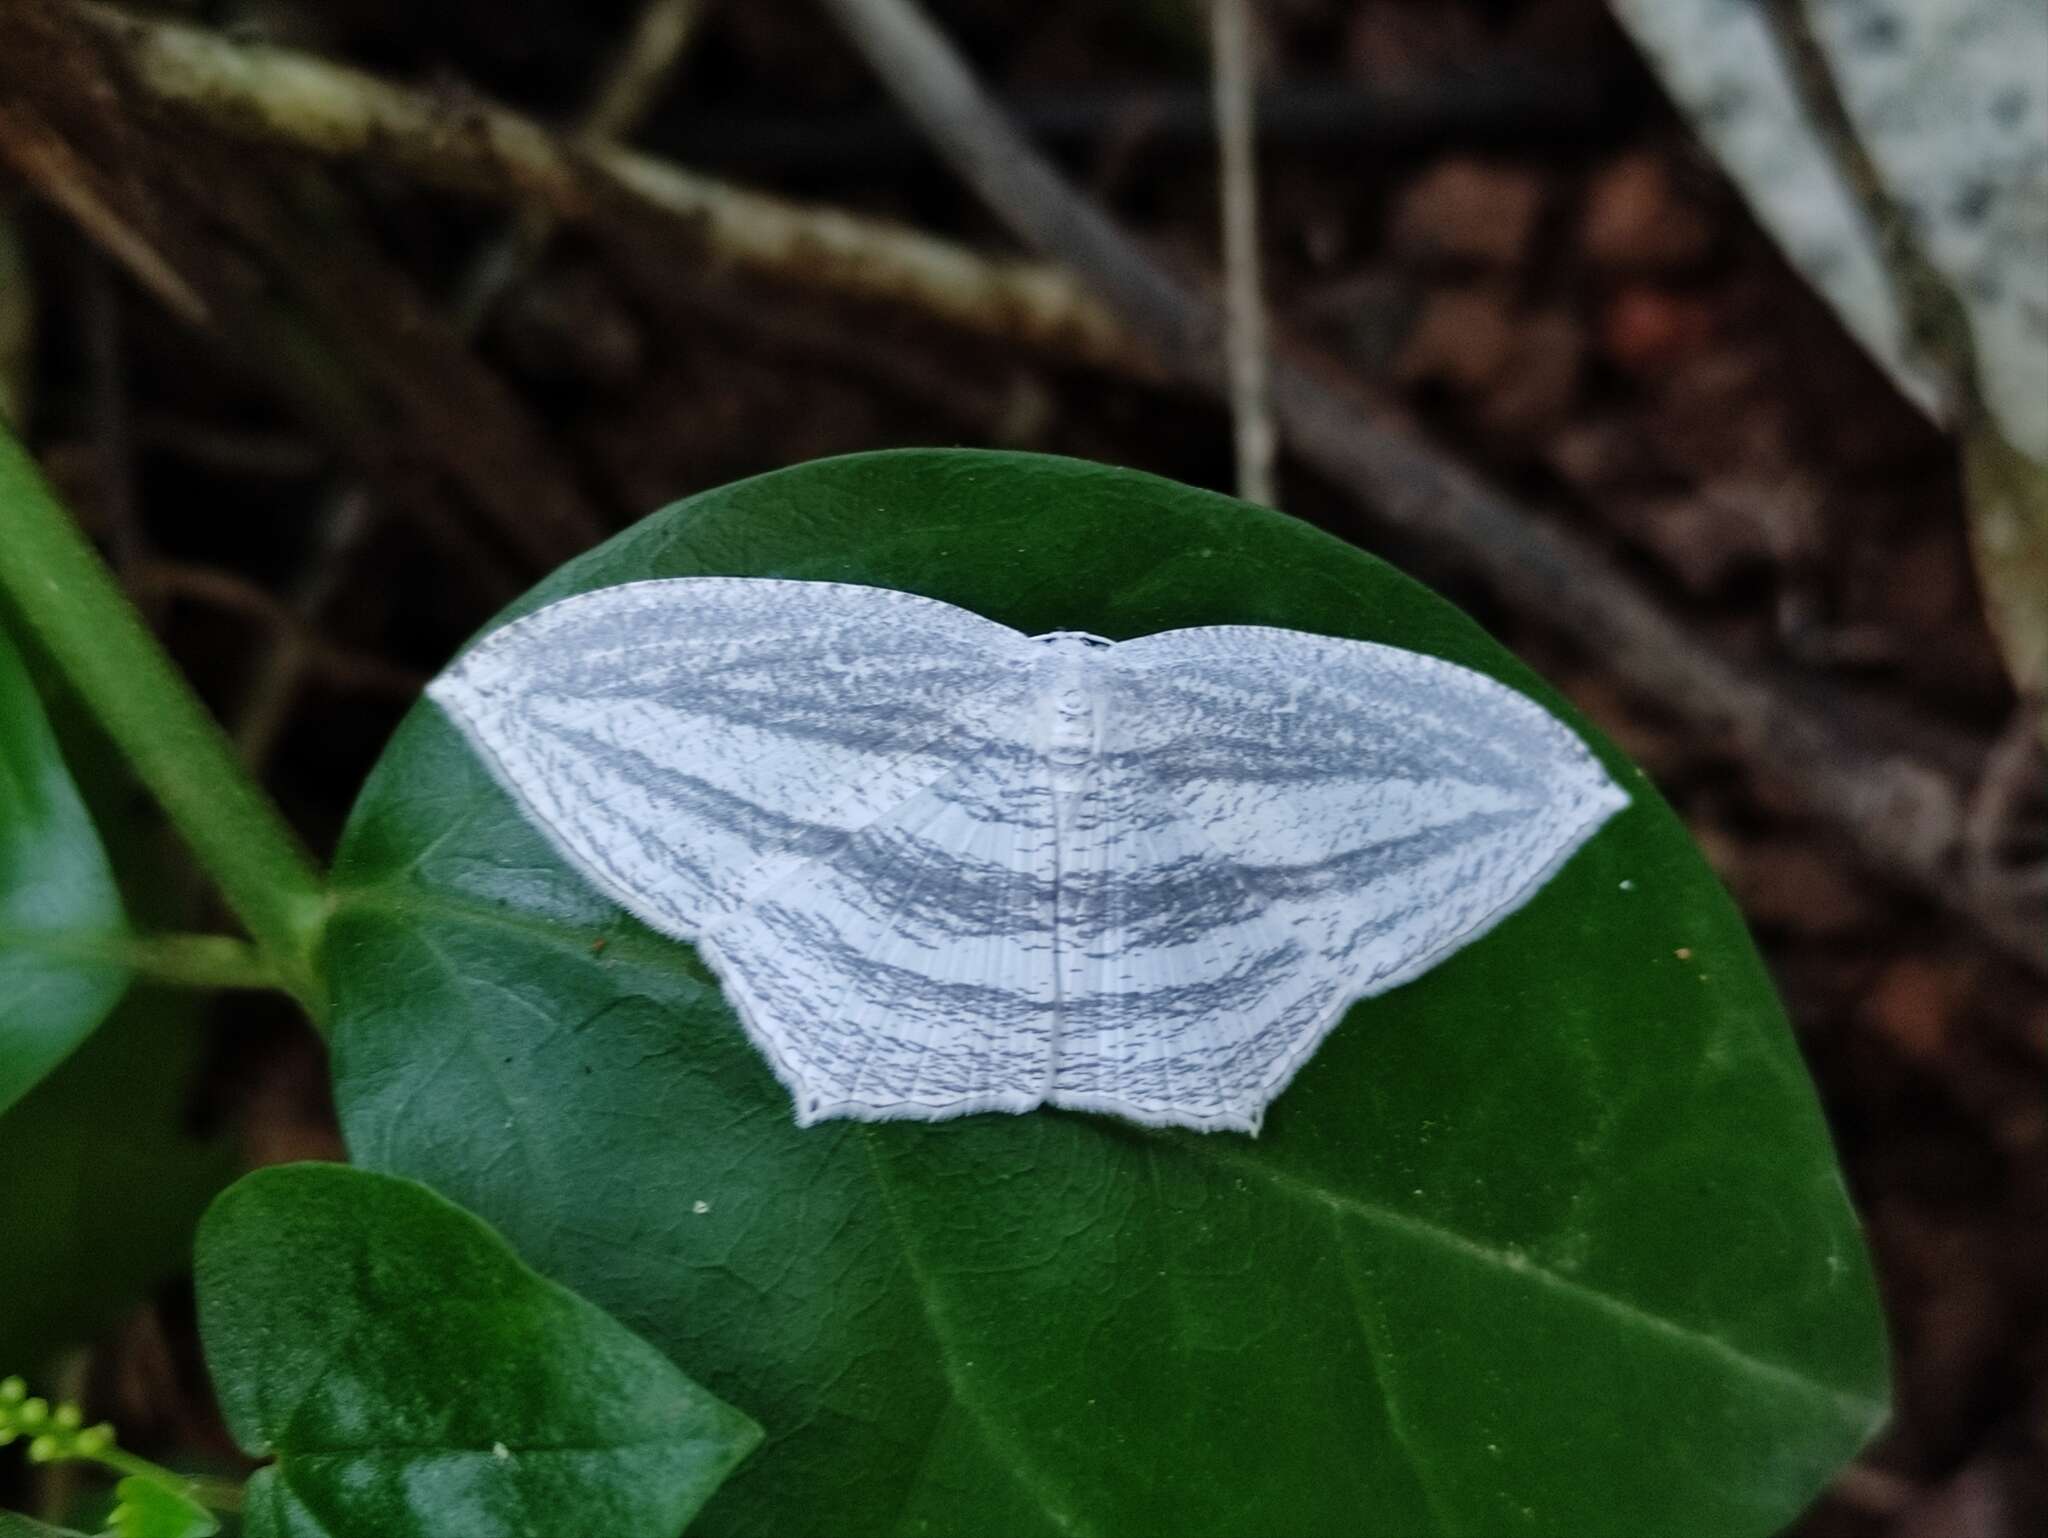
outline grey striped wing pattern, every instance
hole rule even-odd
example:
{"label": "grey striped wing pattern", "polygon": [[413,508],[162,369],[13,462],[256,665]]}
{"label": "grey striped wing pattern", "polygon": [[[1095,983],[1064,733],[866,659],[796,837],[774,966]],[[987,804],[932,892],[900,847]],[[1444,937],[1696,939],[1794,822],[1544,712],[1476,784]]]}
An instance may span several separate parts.
{"label": "grey striped wing pattern", "polygon": [[717,972],[753,1041],[794,1096],[797,1120],[920,1118],[1055,1105],[1163,1124],[1248,1131],[1353,1001],[1409,980],[1517,908],[1625,799],[1572,732],[1518,693],[1462,667],[1397,649],[1257,626],[1171,631],[1119,644],[1070,633],[1033,638],[940,602],[883,589],[770,579],[706,578],[633,583],[560,601],[491,633],[430,689],[525,814],[596,887],[654,929],[694,944]]}

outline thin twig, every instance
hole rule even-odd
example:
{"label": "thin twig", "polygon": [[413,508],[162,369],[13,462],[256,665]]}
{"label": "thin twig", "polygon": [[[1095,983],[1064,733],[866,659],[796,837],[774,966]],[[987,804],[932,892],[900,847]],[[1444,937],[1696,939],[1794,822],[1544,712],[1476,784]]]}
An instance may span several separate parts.
{"label": "thin twig", "polygon": [[[576,130],[575,139],[587,147],[598,148],[625,141],[652,107],[681,61],[703,15],[706,0],[652,0],[642,11],[622,53],[595,93]],[[499,302],[537,262],[559,222],[551,210],[524,209],[513,225],[479,255],[464,283],[455,310],[465,333],[478,334]]]}
{"label": "thin twig", "polygon": [[232,475],[284,479],[311,477],[332,457],[316,440],[299,431],[226,426],[176,415],[144,413],[138,417],[134,426],[138,444],[144,449],[158,451]]}
{"label": "thin twig", "polygon": [[266,628],[266,646],[301,654],[305,667],[319,672],[344,689],[408,700],[420,692],[427,679],[371,654],[342,646],[314,632],[300,615],[268,591],[228,571],[208,566],[159,559],[142,562],[125,575],[130,588],[145,594],[186,600],[240,615]]}
{"label": "thin twig", "polygon": [[[1957,876],[1961,797],[1947,775],[1905,753],[1867,744],[1789,682],[1740,663],[1694,634],[1602,551],[1533,515],[1478,476],[1454,463],[1367,394],[1285,361],[1275,370],[1275,408],[1297,454],[1355,497],[1364,515],[1419,542],[1480,579],[1520,612],[1564,627],[1636,689],[1684,717],[1705,739],[1730,739],[1750,764],[1798,791],[1816,815],[1836,825],[1870,864],[1927,893],[2036,969],[2048,969],[2038,917],[1982,897]],[[1071,265],[1182,378],[1220,398],[1228,387],[1216,347],[1220,329],[1215,307],[1174,282],[1103,214],[1072,191],[1048,162],[999,115],[955,52],[908,0],[820,0],[900,102],[983,200],[1023,238]]]}
{"label": "thin twig", "polygon": [[194,287],[158,251],[148,236],[115,209],[102,181],[49,123],[24,101],[12,100],[0,105],[0,156],[10,161],[21,178],[63,208],[86,232],[175,314],[192,325],[203,326],[210,320],[209,306]]}
{"label": "thin twig", "polygon": [[1243,499],[1265,505],[1276,503],[1273,474],[1276,441],[1269,394],[1266,330],[1259,262],[1251,32],[1247,0],[1212,0],[1213,66],[1216,119],[1218,128],[1227,325],[1226,338],[1238,492]]}
{"label": "thin twig", "polygon": [[707,0],[651,0],[639,13],[635,27],[580,123],[580,136],[592,144],[625,142],[656,103],[695,36],[705,11]]}
{"label": "thin twig", "polygon": [[287,50],[241,45],[195,27],[145,20],[95,5],[77,10],[121,50],[140,86],[239,139],[288,144],[319,156],[396,167],[433,185],[548,213],[557,220],[647,239],[848,296],[902,302],[967,330],[1090,363],[1143,374],[1146,354],[1121,324],[1062,270],[1036,263],[991,260],[886,221],[800,205],[693,174],[660,160],[619,148],[577,150],[523,116],[471,99],[408,90]]}
{"label": "thin twig", "polygon": [[245,692],[233,729],[236,746],[253,772],[261,776],[290,718],[300,684],[321,659],[316,643],[318,624],[326,608],[347,585],[357,551],[367,542],[374,520],[374,503],[368,486],[356,484],[329,491],[319,511],[307,566],[288,599],[279,605],[279,639]]}
{"label": "thin twig", "polygon": [[844,378],[851,387],[896,398],[948,432],[1011,447],[1023,447],[1038,439],[1055,408],[1047,387],[1026,357],[992,369],[987,359],[964,353],[950,334],[935,328],[893,328],[886,348],[876,347],[872,328],[837,304],[799,294],[768,295],[765,282],[731,275],[654,291],[650,283],[637,284],[654,320],[678,336],[714,334],[736,341],[772,362],[808,373]]}
{"label": "thin twig", "polygon": [[140,520],[134,486],[134,433],[122,333],[121,294],[107,263],[94,251],[84,264],[83,325],[93,407],[94,501],[103,521],[109,558],[118,573],[149,556],[149,542]]}
{"label": "thin twig", "polygon": [[[291,597],[287,611],[298,623],[285,629],[259,669],[244,698],[233,735],[246,762],[260,775],[290,718],[300,684],[319,656],[310,641],[326,607],[344,588],[354,552],[367,540],[377,510],[365,486],[348,484],[325,498],[317,523],[310,564]],[[621,56],[598,89],[578,131],[584,142],[597,145],[626,135],[652,105],[677,66],[703,14],[705,0],[654,0],[644,8]],[[460,288],[454,308],[458,330],[472,339],[485,327],[493,310],[540,258],[558,222],[547,210],[528,208],[478,254]]]}
{"label": "thin twig", "polygon": [[0,196],[0,421],[25,426],[35,398],[39,297],[28,250],[10,200]]}

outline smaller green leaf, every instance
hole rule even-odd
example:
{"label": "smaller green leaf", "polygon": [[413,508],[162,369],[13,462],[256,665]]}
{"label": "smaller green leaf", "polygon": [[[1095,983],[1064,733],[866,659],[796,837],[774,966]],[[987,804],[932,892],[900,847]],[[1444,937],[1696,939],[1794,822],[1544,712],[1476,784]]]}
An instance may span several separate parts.
{"label": "smaller green leaf", "polygon": [[120,1538],[212,1538],[220,1532],[220,1524],[207,1509],[155,1479],[132,1475],[121,1480],[115,1489],[119,1502],[110,1517],[111,1531]]}
{"label": "smaller green leaf", "polygon": [[0,629],[0,1111],[5,1111],[71,1053],[114,1007],[128,982],[125,970],[93,952],[125,932],[119,892],[104,848],[65,765],[20,653]]}
{"label": "smaller green leaf", "polygon": [[197,1278],[202,1337],[227,1421],[246,1452],[278,1459],[248,1485],[248,1538],[476,1538],[541,1532],[672,1538],[762,1437],[751,1419],[699,1387],[654,1348],[592,1304],[529,1270],[491,1228],[417,1183],[335,1165],[302,1164],[255,1172],[219,1197],[200,1227]]}

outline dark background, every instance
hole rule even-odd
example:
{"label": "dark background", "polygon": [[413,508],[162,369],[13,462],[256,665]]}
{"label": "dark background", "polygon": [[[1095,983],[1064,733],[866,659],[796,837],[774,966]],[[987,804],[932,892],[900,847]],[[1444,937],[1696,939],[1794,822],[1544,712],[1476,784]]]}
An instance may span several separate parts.
{"label": "dark background", "polygon": [[[1263,245],[1276,319],[1337,367],[1396,392],[1448,451],[1615,554],[1711,644],[1793,671],[1824,692],[1849,684],[1988,749],[2015,708],[1972,583],[1953,446],[1903,402],[1775,253],[1595,0],[1270,0],[1261,7]],[[470,630],[542,569],[529,555],[475,549],[452,460],[500,468],[504,502],[559,495],[607,529],[696,490],[819,455],[898,444],[990,444],[1093,457],[1229,490],[1229,422],[1190,393],[967,337],[897,306],[852,303],[663,251],[659,300],[583,234],[557,233],[522,262],[449,376],[509,399],[510,415],[408,422],[403,390],[343,424],[288,390],[250,333],[183,322],[107,262],[73,224],[0,170],[0,196],[28,253],[28,434],[45,465],[307,838],[324,850],[409,698]],[[1725,741],[1701,740],[1574,643],[1571,617],[1509,611],[1442,559],[1371,536],[1347,498],[1283,461],[1281,504],[1416,569],[1543,670],[1657,778],[1743,905],[1777,977],[1828,1110],[1876,1256],[1899,1364],[1897,1420],[1797,1529],[1811,1538],[1958,1538],[2042,1532],[2048,1459],[2048,994],[2042,980],[1924,901],[1858,869],[1850,852]],[[1184,276],[1216,268],[1216,179],[1207,123],[1206,24],[1189,0],[933,0],[930,9],[1073,177]],[[692,167],[792,197],[879,213],[994,253],[1015,248],[886,101],[865,68],[810,5],[713,0],[634,142]],[[276,0],[175,12],[447,92],[477,91],[562,125],[575,121],[633,29],[633,5],[477,0]],[[452,315],[486,253],[507,249],[508,216],[393,173],[238,150],[220,158],[223,200],[259,185],[318,256],[310,278],[375,332],[394,290]],[[293,1021],[248,1002],[225,1004],[197,1119],[234,1126],[248,1161],[337,1153],[317,1046]],[[98,1348],[93,1379],[127,1425],[167,1449],[221,1449],[193,1354],[188,1303],[175,1287]],[[534,444],[505,437],[507,419],[534,433],[554,485],[532,487]]]}

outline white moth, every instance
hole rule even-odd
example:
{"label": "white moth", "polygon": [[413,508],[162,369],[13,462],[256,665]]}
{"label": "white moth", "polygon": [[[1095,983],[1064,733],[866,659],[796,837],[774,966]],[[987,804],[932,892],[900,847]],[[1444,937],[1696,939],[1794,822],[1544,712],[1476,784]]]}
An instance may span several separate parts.
{"label": "white moth", "polygon": [[1259,626],[1182,629],[1117,643],[1078,633],[1027,636],[949,604],[896,591],[826,582],[708,578],[636,582],[556,602],[489,634],[430,688],[525,814],[596,888],[654,929],[696,946],[795,1103],[796,1120],[920,1118],[1058,1106],[1199,1129],[1257,1132],[1265,1110],[1354,1001],[1410,980],[1518,908],[1626,799],[1574,734],[1523,695],[1463,667],[1395,648]]}

